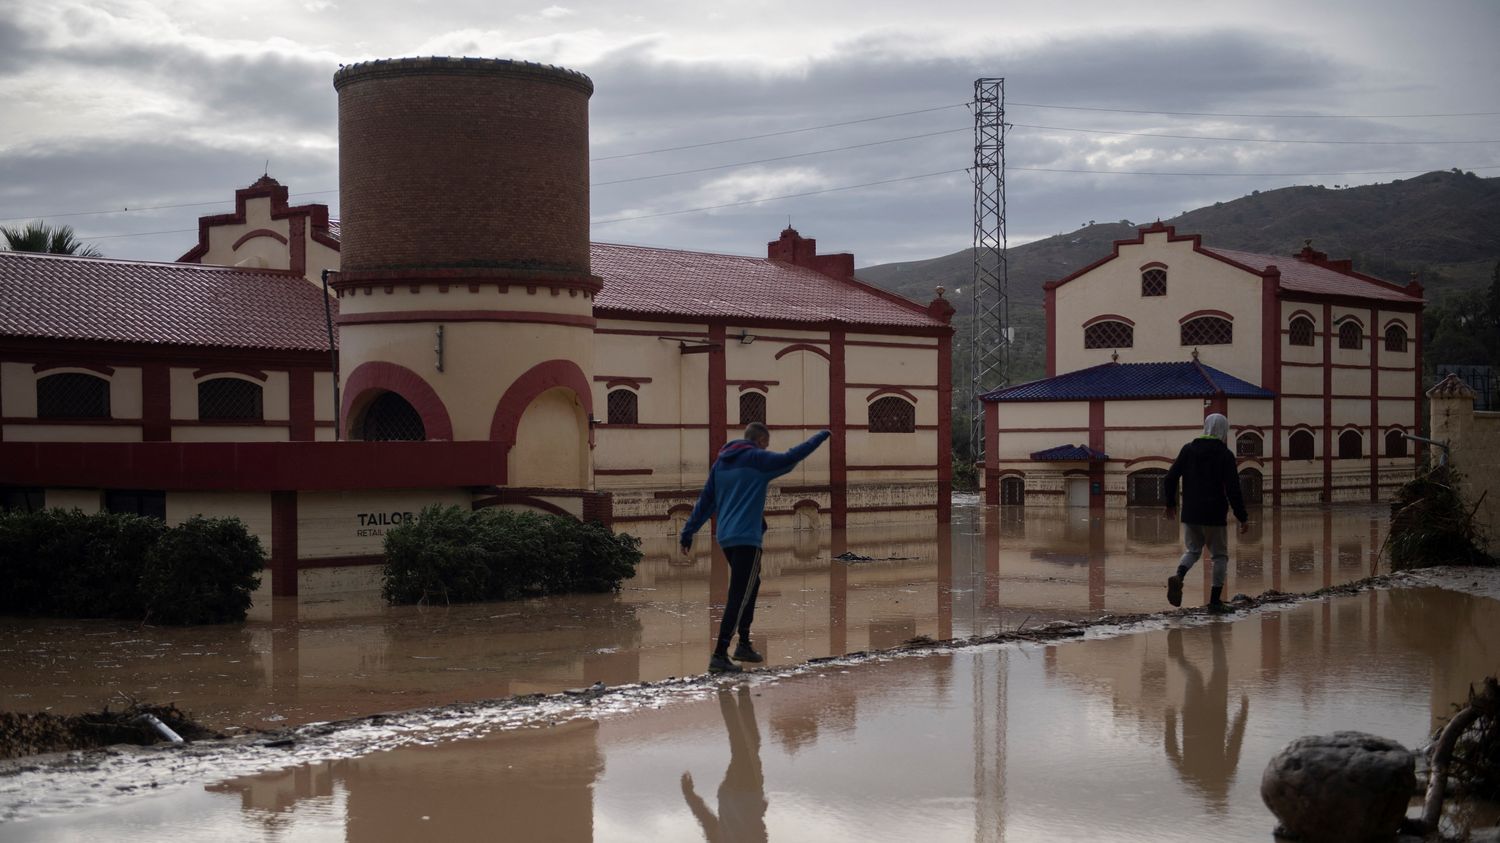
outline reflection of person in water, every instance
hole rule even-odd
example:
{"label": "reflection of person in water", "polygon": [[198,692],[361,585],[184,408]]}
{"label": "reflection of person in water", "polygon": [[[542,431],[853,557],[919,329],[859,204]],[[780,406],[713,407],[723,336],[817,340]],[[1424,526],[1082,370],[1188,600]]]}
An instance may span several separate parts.
{"label": "reflection of person in water", "polygon": [[759,753],[760,739],[749,688],[742,684],[735,693],[721,688],[718,693],[721,711],[730,743],[730,760],[718,792],[718,815],[713,813],[695,791],[691,774],[686,772],[681,777],[681,788],[689,808],[702,826],[705,839],[711,843],[726,841],[764,841],[768,840],[765,817],[768,804],[764,792],[764,781]]}
{"label": "reflection of person in water", "polygon": [[1165,750],[1183,782],[1204,794],[1211,808],[1221,811],[1227,809],[1227,795],[1236,771],[1246,726],[1249,699],[1242,694],[1238,711],[1231,726],[1228,715],[1228,671],[1222,623],[1207,627],[1212,643],[1212,668],[1206,684],[1200,670],[1183,656],[1182,629],[1173,629],[1168,632],[1168,655],[1179,664],[1185,675],[1186,687],[1182,709],[1182,727],[1179,741],[1176,710],[1168,708],[1165,721]]}

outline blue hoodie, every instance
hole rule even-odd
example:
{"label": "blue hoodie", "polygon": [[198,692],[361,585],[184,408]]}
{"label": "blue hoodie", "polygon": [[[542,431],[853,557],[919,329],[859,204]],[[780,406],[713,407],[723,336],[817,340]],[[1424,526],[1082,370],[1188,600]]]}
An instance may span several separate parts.
{"label": "blue hoodie", "polygon": [[824,429],[802,443],[781,454],[760,448],[750,441],[742,439],[731,441],[724,445],[710,470],[708,479],[681,534],[681,544],[690,544],[694,535],[711,516],[718,515],[717,538],[720,547],[761,546],[764,529],[763,515],[767,490],[770,481],[789,472],[831,435]]}

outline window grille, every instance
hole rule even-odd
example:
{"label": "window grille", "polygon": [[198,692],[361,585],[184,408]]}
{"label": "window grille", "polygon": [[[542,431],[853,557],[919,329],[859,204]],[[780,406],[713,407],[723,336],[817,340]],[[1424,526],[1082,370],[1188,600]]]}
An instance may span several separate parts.
{"label": "window grille", "polygon": [[1314,346],[1314,326],[1311,319],[1298,316],[1291,321],[1289,333],[1289,344],[1296,346]]}
{"label": "window grille", "polygon": [[1025,486],[1023,477],[1009,476],[1000,479],[1001,504],[1019,506],[1025,504]]}
{"label": "window grille", "polygon": [[1403,353],[1407,351],[1407,335],[1404,327],[1398,324],[1393,324],[1385,331],[1385,349],[1388,352]]}
{"label": "window grille", "polygon": [[638,424],[638,394],[631,390],[622,388],[609,391],[607,398],[607,424]]}
{"label": "window grille", "polygon": [[1263,456],[1263,440],[1260,434],[1249,431],[1240,433],[1236,441],[1236,454],[1240,457],[1253,457],[1257,458]]}
{"label": "window grille", "polygon": [[1180,329],[1181,346],[1195,346],[1228,344],[1232,343],[1232,324],[1229,320],[1212,316],[1205,316],[1183,322]]}
{"label": "window grille", "polygon": [[1107,320],[1092,324],[1085,328],[1084,335],[1085,349],[1109,348],[1129,348],[1133,346],[1133,326],[1123,322],[1112,320]]}
{"label": "window grille", "polygon": [[763,393],[752,391],[742,392],[739,398],[739,420],[741,425],[746,425],[753,422],[766,423],[767,419],[767,396]]}
{"label": "window grille", "polygon": [[1363,456],[1362,447],[1362,435],[1356,430],[1346,430],[1339,435],[1338,444],[1338,458],[1343,459],[1358,459]]}
{"label": "window grille", "polygon": [[263,419],[263,388],[258,384],[236,378],[211,378],[198,383],[199,420],[249,420],[258,421]]}
{"label": "window grille", "polygon": [[102,378],[82,373],[60,373],[39,378],[36,382],[38,418],[110,418],[110,382]]}
{"label": "window grille", "polygon": [[1166,469],[1143,469],[1127,476],[1127,505],[1138,506],[1162,506],[1166,503],[1165,487]]}
{"label": "window grille", "polygon": [[1343,322],[1339,329],[1339,348],[1344,349],[1362,349],[1363,338],[1361,326],[1356,322],[1351,320]]}
{"label": "window grille", "polygon": [[868,414],[868,428],[871,433],[899,433],[915,431],[915,408],[913,404],[897,396],[887,396],[878,399],[869,405]]}
{"label": "window grille", "polygon": [[1243,500],[1246,505],[1260,505],[1263,501],[1263,476],[1260,471],[1253,469],[1246,469],[1239,472],[1239,479]]}
{"label": "window grille", "polygon": [[1408,456],[1407,440],[1404,436],[1402,430],[1390,430],[1385,437],[1385,453],[1387,457],[1404,457]]}
{"label": "window grille", "polygon": [[124,490],[107,490],[104,494],[104,508],[109,513],[136,515],[164,520],[166,516],[165,501],[165,492],[159,491]]}
{"label": "window grille", "polygon": [[1167,274],[1165,269],[1153,268],[1143,272],[1141,276],[1141,296],[1165,296],[1167,292]]}
{"label": "window grille", "polygon": [[368,441],[425,441],[425,427],[420,415],[413,406],[397,393],[386,391],[369,403],[359,428],[361,439]]}
{"label": "window grille", "polygon": [[1292,433],[1289,439],[1288,458],[1293,459],[1315,459],[1315,439],[1312,432],[1307,430],[1299,430]]}

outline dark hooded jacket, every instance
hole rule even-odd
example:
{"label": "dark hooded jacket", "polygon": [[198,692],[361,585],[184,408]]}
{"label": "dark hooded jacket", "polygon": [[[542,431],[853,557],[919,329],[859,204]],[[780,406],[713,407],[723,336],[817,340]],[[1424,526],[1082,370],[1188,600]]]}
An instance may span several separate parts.
{"label": "dark hooded jacket", "polygon": [[1209,526],[1227,526],[1227,511],[1232,507],[1235,517],[1243,523],[1248,521],[1233,453],[1221,439],[1202,435],[1183,447],[1165,478],[1164,487],[1166,506],[1177,506],[1179,479],[1182,487],[1180,518],[1182,523]]}
{"label": "dark hooded jacket", "polygon": [[721,547],[761,546],[764,529],[763,516],[767,488],[771,480],[787,473],[808,456],[830,435],[827,431],[819,431],[806,441],[781,454],[760,448],[748,440],[734,440],[724,445],[710,470],[708,479],[681,535],[681,543],[687,544],[710,516],[717,515],[717,539]]}

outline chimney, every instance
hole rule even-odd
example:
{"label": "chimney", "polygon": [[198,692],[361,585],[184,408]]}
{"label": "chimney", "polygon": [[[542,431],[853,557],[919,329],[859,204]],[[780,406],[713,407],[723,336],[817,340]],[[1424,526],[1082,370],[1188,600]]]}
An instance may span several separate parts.
{"label": "chimney", "polygon": [[836,280],[849,281],[854,280],[854,259],[852,253],[817,254],[816,239],[802,237],[795,229],[788,227],[781,232],[778,240],[769,242],[767,253],[768,259],[810,269]]}

